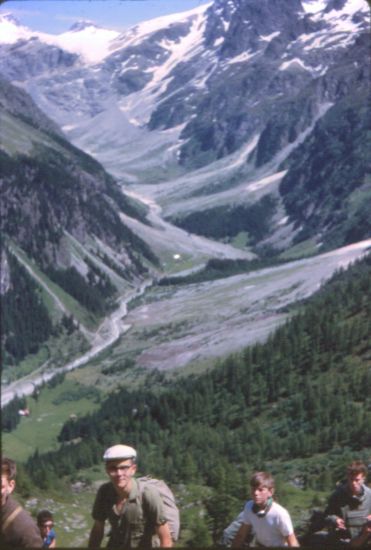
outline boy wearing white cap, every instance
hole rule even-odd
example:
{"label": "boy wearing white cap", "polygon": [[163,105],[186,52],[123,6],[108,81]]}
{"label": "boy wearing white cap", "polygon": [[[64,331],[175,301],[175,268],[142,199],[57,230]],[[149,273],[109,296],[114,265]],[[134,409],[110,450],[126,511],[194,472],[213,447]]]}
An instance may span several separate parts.
{"label": "boy wearing white cap", "polygon": [[103,458],[110,481],[104,484],[99,489],[94,504],[92,514],[94,521],[89,540],[89,548],[99,548],[104,535],[105,520],[109,521],[111,528],[110,536],[107,546],[109,548],[130,550],[132,548],[152,548],[152,536],[157,534],[160,547],[172,547],[172,541],[170,531],[164,515],[162,500],[156,489],[147,487],[140,495],[138,484],[134,477],[137,468],[136,463],[137,454],[134,448],[124,445],[116,445],[105,450]]}

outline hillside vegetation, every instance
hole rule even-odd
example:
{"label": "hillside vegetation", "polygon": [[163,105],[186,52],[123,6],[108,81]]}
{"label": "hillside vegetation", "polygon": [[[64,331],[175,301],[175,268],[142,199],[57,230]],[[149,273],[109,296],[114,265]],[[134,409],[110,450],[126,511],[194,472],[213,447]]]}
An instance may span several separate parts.
{"label": "hillside vegetation", "polygon": [[260,241],[269,234],[271,219],[275,212],[276,200],[272,197],[268,195],[253,205],[237,205],[233,207],[220,206],[209,208],[204,211],[194,212],[183,218],[176,218],[172,220],[174,224],[190,232],[217,239],[228,237],[233,237],[244,231],[248,233],[252,245]]}
{"label": "hillside vegetation", "polygon": [[31,278],[24,267],[19,263],[14,255],[8,253],[8,260],[13,283],[11,288],[2,296],[2,319],[3,333],[2,338],[4,347],[3,351],[5,363],[17,363],[28,354],[37,352],[40,346],[51,334],[53,330],[52,321],[41,297],[41,290]]}
{"label": "hillside vegetation", "polygon": [[[79,470],[101,463],[102,450],[120,439],[138,448],[141,470],[164,478],[171,483],[200,484],[211,491],[202,503],[207,511],[203,523],[216,539],[225,524],[239,509],[246,494],[246,478],[251,469],[269,468],[281,479],[295,479],[303,491],[329,490],[342,474],[344,463],[354,456],[365,458],[370,454],[371,428],[370,312],[371,255],[346,270],[338,272],[328,284],[303,306],[295,317],[272,336],[266,344],[256,345],[230,357],[205,374],[171,381],[158,373],[156,385],[152,373],[143,389],[132,391],[122,388],[109,396],[97,411],[83,418],[67,421],[58,436],[62,445],[59,451],[42,454],[38,451],[27,462],[26,469],[34,483],[46,489],[58,478],[76,475]],[[227,474],[233,466],[233,477]]]}

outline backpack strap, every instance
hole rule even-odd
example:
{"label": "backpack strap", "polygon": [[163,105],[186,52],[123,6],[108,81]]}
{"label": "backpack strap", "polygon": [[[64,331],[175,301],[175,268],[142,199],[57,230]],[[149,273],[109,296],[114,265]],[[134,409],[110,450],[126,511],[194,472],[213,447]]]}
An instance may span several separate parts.
{"label": "backpack strap", "polygon": [[141,517],[144,522],[146,527],[153,529],[155,528],[155,524],[150,524],[150,518],[148,518],[145,512],[146,508],[146,499],[145,490],[146,488],[151,490],[151,487],[146,486],[146,481],[152,480],[151,476],[145,476],[140,478],[136,478],[137,485],[138,489],[137,499],[137,503],[141,516]]}
{"label": "backpack strap", "polygon": [[140,480],[144,480],[148,478],[136,478],[137,487],[138,491],[137,496],[137,504],[139,507],[140,508],[143,519],[145,520],[147,518],[144,518],[143,501],[143,495],[144,487]]}
{"label": "backpack strap", "polygon": [[3,524],[2,525],[2,530],[5,531],[11,524],[22,510],[22,508],[21,506],[17,506],[5,520]]}

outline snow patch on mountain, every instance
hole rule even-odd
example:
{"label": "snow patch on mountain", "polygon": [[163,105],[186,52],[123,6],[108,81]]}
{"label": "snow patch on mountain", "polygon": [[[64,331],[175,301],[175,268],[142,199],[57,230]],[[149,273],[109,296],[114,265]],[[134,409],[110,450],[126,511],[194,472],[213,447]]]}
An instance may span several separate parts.
{"label": "snow patch on mountain", "polygon": [[222,44],[224,43],[225,39],[224,37],[220,37],[216,39],[214,43],[214,47],[216,48]]}
{"label": "snow patch on mountain", "polygon": [[369,15],[369,8],[365,0],[348,0],[340,10],[334,9],[329,9],[327,2],[320,0],[322,1],[315,2],[316,9],[311,12],[307,11],[313,3],[302,3],[304,10],[312,14],[312,20],[315,22],[326,22],[326,33],[335,35],[338,33],[348,33],[353,34],[357,33],[364,24],[364,19],[355,17],[357,13]]}
{"label": "snow patch on mountain", "polygon": [[314,68],[307,65],[299,58],[294,58],[292,59],[284,62],[279,66],[278,70],[282,71],[287,69],[290,68],[296,68],[298,67],[311,72],[315,70]]}
{"label": "snow patch on mountain", "polygon": [[325,16],[331,14],[331,18],[335,11],[339,11],[341,17],[345,15],[351,16],[359,11],[364,12],[368,11],[367,1],[363,0],[347,0],[341,10],[336,10],[334,7],[332,10],[328,10],[329,0],[308,0],[304,1],[302,0],[302,6],[305,12],[309,14],[318,14],[323,11]]}
{"label": "snow patch on mountain", "polygon": [[188,11],[169,15],[163,16],[146,21],[139,24],[132,28],[132,31],[135,35],[136,41],[141,42],[146,35],[151,34],[156,31],[163,28],[167,27],[175,23],[179,22],[183,22],[192,18],[196,16],[197,19],[204,14],[204,13],[213,3],[208,3]]}
{"label": "snow patch on mountain", "polygon": [[268,42],[272,41],[274,38],[281,34],[279,30],[268,35],[262,35],[260,36],[260,40]]}
{"label": "snow patch on mountain", "polygon": [[[166,47],[168,51],[168,55],[166,59],[163,63],[147,68],[146,73],[152,73],[153,77],[146,85],[143,89],[123,97],[120,101],[119,106],[122,111],[131,113],[136,125],[144,125],[148,123],[155,106],[158,102],[160,97],[165,93],[169,84],[173,77],[172,72],[179,63],[184,63],[197,55],[202,53],[203,35],[205,27],[205,20],[204,13],[208,6],[208,4],[185,13],[156,19],[139,25],[130,31],[132,34],[136,28],[136,35],[135,39],[129,39],[129,43],[125,41],[125,45],[132,44],[136,41],[142,40],[144,36],[150,32],[152,33],[159,29],[158,25],[165,20],[172,23],[179,20],[184,21],[185,18],[191,20],[191,25],[188,33],[174,41],[161,41],[162,47]],[[130,71],[134,67],[130,65]]]}
{"label": "snow patch on mountain", "polygon": [[168,28],[178,23],[188,22],[194,18],[199,19],[199,17],[204,15],[205,11],[212,5],[208,3],[191,10],[184,12],[159,17],[146,21],[140,23],[134,26],[122,33],[113,41],[111,45],[114,50],[138,45],[151,35],[165,28]]}
{"label": "snow patch on mountain", "polygon": [[326,8],[327,4],[327,0],[309,0],[305,2],[303,0],[302,2],[302,6],[305,12],[311,14],[317,13],[324,10]]}
{"label": "snow patch on mountain", "polygon": [[245,62],[249,60],[254,57],[257,53],[258,52],[246,51],[248,52],[244,52],[232,58],[227,61],[227,64],[232,64]]}
{"label": "snow patch on mountain", "polygon": [[[356,38],[358,34],[354,32],[344,32],[335,34],[331,34],[326,31],[322,32],[316,33],[309,35],[303,35],[298,39],[304,43],[308,44],[303,47],[304,51],[308,51],[317,49],[327,48],[331,48],[335,49],[340,48],[344,48],[344,46],[349,44],[353,42]],[[341,41],[338,40],[341,38]]]}
{"label": "snow patch on mountain", "polygon": [[169,74],[174,67],[180,62],[185,62],[194,56],[201,52],[201,48],[203,39],[203,34],[205,26],[205,21],[202,16],[203,12],[198,9],[196,14],[200,17],[195,18],[188,34],[176,43],[172,45],[171,55],[165,63],[161,67],[157,67],[152,81],[147,87],[152,89],[158,82],[169,76]]}
{"label": "snow patch on mountain", "polygon": [[348,0],[341,10],[331,9],[328,8],[327,2],[321,0],[317,2],[303,3],[304,10],[311,16],[312,22],[323,25],[323,29],[316,32],[310,33],[304,33],[298,38],[298,42],[304,44],[303,50],[306,52],[313,50],[345,48],[354,42],[362,31],[368,31],[369,23],[369,9],[365,0]]}

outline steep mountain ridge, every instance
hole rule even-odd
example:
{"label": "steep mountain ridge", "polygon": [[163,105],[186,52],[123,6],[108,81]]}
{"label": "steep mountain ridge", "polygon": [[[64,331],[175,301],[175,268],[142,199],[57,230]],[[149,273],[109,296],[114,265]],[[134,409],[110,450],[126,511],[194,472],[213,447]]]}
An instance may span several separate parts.
{"label": "steep mountain ridge", "polygon": [[[86,241],[94,235],[119,255],[126,259],[128,273],[140,273],[140,262],[133,261],[135,247],[148,259],[156,261],[143,242],[140,250],[140,241],[120,220],[120,211],[140,219],[140,211],[135,208],[134,203],[123,195],[113,180],[96,161],[70,144],[61,134],[54,133],[55,125],[41,113],[32,100],[20,89],[1,80],[0,91],[1,95],[0,104],[3,118],[2,133],[2,230],[45,267],[56,261],[59,266],[69,261],[61,251],[61,243],[65,231],[82,242]],[[28,151],[24,147],[24,142],[20,137],[29,139]],[[19,129],[19,134],[10,129],[12,125]],[[23,224],[16,223],[23,219]]]}
{"label": "steep mountain ridge", "polygon": [[[65,329],[74,332],[77,326],[69,315],[74,315],[81,322],[96,321],[112,309],[117,298],[133,286],[139,286],[158,265],[158,260],[148,246],[123,223],[121,215],[145,222],[143,207],[139,208],[137,202],[125,196],[112,178],[99,163],[69,143],[54,123],[44,115],[25,91],[1,79],[0,86],[1,145],[0,149],[1,175],[0,185],[1,199],[0,207],[2,251],[1,256],[1,294],[3,317],[4,365],[20,362],[29,353],[36,353],[43,342],[51,336],[55,336]],[[45,287],[53,298],[54,306],[43,294]],[[83,335],[87,332],[84,326],[79,326]]]}

